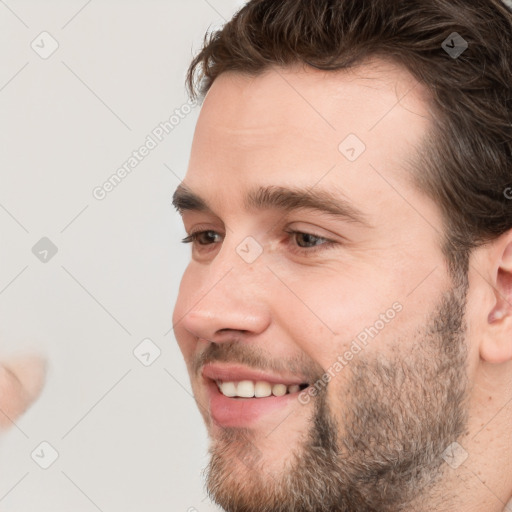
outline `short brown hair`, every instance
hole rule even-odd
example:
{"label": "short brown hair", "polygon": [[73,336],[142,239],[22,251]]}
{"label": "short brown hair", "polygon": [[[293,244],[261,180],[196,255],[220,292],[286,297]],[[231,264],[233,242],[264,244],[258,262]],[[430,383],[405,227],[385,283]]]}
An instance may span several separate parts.
{"label": "short brown hair", "polygon": [[[220,30],[206,35],[203,48],[190,65],[187,82],[192,97],[204,96],[219,75],[228,70],[256,76],[272,66],[308,65],[321,70],[338,70],[362,64],[367,57],[389,57],[403,66],[430,90],[435,127],[428,136],[416,162],[414,178],[421,189],[436,201],[442,211],[447,229],[444,250],[452,267],[458,272],[467,270],[467,258],[471,249],[502,234],[512,228],[512,196],[505,193],[512,184],[512,12],[499,0],[251,0]],[[442,43],[456,31],[469,45],[456,59],[442,48]]]}

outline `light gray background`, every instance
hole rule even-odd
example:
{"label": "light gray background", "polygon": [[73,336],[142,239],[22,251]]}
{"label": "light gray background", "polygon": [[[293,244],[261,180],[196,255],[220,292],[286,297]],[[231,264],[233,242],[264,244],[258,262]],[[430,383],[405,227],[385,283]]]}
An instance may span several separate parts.
{"label": "light gray background", "polygon": [[[232,0],[119,1],[109,0],[38,1],[0,0],[0,141],[0,356],[32,348],[44,353],[50,362],[47,383],[39,402],[0,440],[0,512],[68,511],[217,511],[205,497],[201,472],[207,462],[206,432],[189,390],[188,376],[171,329],[171,316],[181,277],[188,260],[190,248],[179,243],[185,232],[170,203],[172,193],[185,174],[198,108],[194,109],[102,202],[94,198],[91,191],[110,177],[145,141],[150,132],[187,101],[184,82],[187,65],[209,26],[220,26],[242,3]],[[161,349],[161,356],[147,368],[133,354],[134,348],[147,337]],[[47,469],[41,469],[30,456],[43,440],[53,445],[60,457]],[[31,249],[42,237],[48,237],[59,250],[47,263],[38,260]],[[60,44],[54,54],[44,60],[31,47],[32,40],[48,50],[49,42],[38,37],[45,30]],[[42,459],[51,455],[44,447],[36,450]]]}

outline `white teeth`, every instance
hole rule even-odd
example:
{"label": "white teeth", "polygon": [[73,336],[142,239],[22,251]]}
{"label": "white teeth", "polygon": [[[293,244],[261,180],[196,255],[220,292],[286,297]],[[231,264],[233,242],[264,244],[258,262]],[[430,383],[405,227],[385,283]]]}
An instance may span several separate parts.
{"label": "white teeth", "polygon": [[219,382],[218,384],[220,388],[221,393],[226,396],[229,397],[233,397],[237,396],[237,390],[236,386],[234,382]]}
{"label": "white teeth", "polygon": [[275,396],[283,396],[285,395],[287,390],[287,386],[283,384],[274,384],[272,387],[272,394]]}
{"label": "white teeth", "polygon": [[217,381],[218,388],[224,396],[231,398],[235,397],[246,398],[263,398],[272,396],[280,397],[292,393],[296,393],[301,390],[299,385],[272,384],[268,382],[262,381],[253,382],[248,380],[236,382],[231,381],[225,382]]}
{"label": "white teeth", "polygon": [[257,397],[267,397],[271,395],[272,393],[272,386],[267,382],[256,382],[254,390],[254,396]]}
{"label": "white teeth", "polygon": [[240,381],[237,386],[237,395],[240,397],[246,398],[250,398],[254,397],[254,393],[255,389],[254,383],[251,381]]}

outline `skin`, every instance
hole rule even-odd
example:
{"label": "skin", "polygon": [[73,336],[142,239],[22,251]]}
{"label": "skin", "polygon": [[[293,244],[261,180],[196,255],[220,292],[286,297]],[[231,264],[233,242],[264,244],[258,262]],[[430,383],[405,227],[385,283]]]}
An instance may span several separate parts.
{"label": "skin", "polygon": [[7,358],[0,364],[0,430],[5,430],[11,427],[14,423],[27,409],[39,395],[43,386],[45,376],[46,366],[44,361],[40,356],[26,355]]}
{"label": "skin", "polygon": [[[321,400],[318,396],[305,405],[295,401],[273,415],[263,417],[244,432],[222,428],[211,419],[206,388],[196,365],[216,348],[223,360],[264,361],[289,371],[296,367],[313,376],[328,370],[363,328],[371,325],[397,301],[403,308],[363,351],[330,381],[322,397],[341,438],[353,421],[350,398],[356,376],[366,361],[376,374],[383,366],[413,358],[419,365],[408,381],[429,387],[435,357],[421,343],[429,339],[427,326],[445,297],[456,288],[441,249],[444,226],[438,206],[414,185],[409,164],[431,124],[428,93],[404,70],[387,61],[372,60],[350,71],[330,72],[301,68],[271,69],[255,77],[225,72],[215,81],[204,102],[196,128],[188,171],[183,183],[207,201],[214,213],[184,211],[183,220],[187,234],[199,228],[220,234],[210,245],[195,244],[181,283],[173,315],[174,331],[190,374],[192,388],[211,437],[213,458],[232,476],[224,479],[224,495],[237,495],[264,490],[283,477],[304,450]],[[444,404],[466,413],[458,441],[469,456],[456,470],[442,463],[421,468],[429,471],[433,486],[422,486],[407,510],[426,511],[503,512],[512,492],[512,231],[471,253],[461,345],[465,354],[455,365],[460,372],[460,402]],[[362,211],[370,226],[363,226],[310,211],[285,215],[279,210],[245,211],[242,201],[247,190],[260,185],[302,186],[326,189],[346,199]],[[356,395],[364,412],[370,410],[371,403],[396,404],[397,384],[366,380],[367,392]],[[287,228],[334,240],[337,244],[308,253],[295,252],[305,240],[284,233]],[[337,148],[349,133],[357,134],[367,149],[352,163]],[[251,265],[241,259],[235,248],[248,236],[253,236],[264,250]],[[404,417],[412,418],[416,410],[429,409],[419,387]],[[249,489],[247,482],[257,481],[260,487]],[[233,505],[226,510],[250,510]],[[447,377],[443,390],[451,386]]]}

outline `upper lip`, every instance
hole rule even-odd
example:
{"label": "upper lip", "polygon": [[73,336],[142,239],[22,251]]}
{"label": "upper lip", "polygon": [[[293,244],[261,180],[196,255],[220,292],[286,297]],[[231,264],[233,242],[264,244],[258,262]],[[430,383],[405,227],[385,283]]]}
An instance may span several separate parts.
{"label": "upper lip", "polygon": [[227,382],[237,382],[247,380],[256,382],[261,381],[268,382],[272,384],[299,385],[307,383],[307,381],[299,376],[295,375],[280,375],[264,371],[237,364],[217,363],[209,363],[203,366],[202,371],[203,377],[216,381]]}

